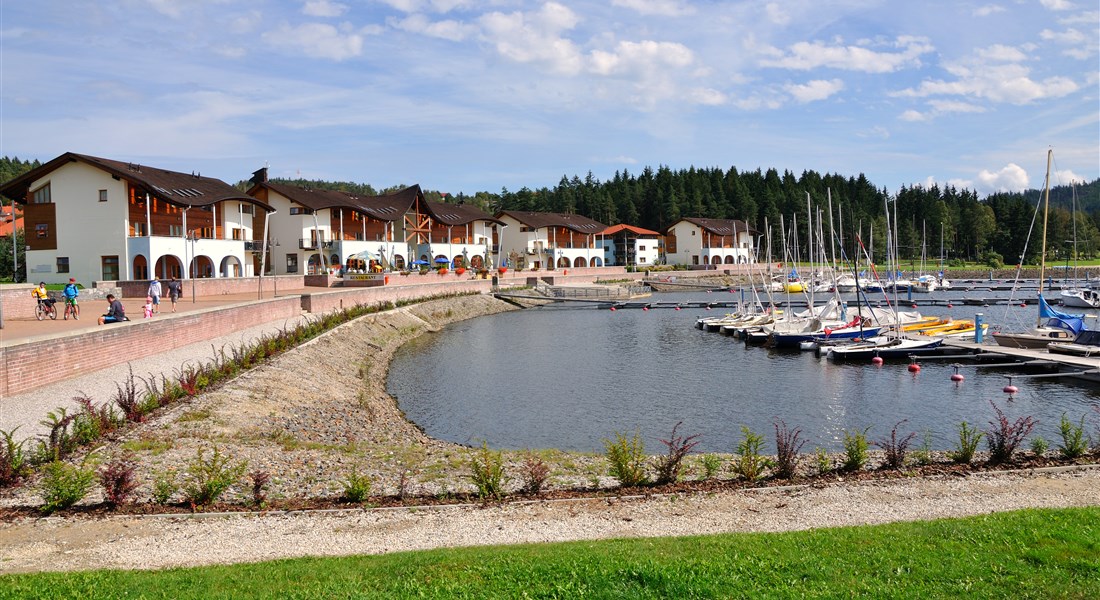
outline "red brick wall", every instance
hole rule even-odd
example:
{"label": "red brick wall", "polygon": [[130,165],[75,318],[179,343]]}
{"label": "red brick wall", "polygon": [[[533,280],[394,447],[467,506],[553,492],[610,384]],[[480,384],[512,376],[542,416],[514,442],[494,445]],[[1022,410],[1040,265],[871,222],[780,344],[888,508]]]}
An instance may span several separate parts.
{"label": "red brick wall", "polygon": [[4,319],[22,319],[34,317],[35,300],[32,296],[32,290],[37,286],[33,284],[4,284],[0,289],[0,308],[2,308]]}
{"label": "red brick wall", "polygon": [[[187,298],[191,297],[193,285],[196,296],[211,296],[248,293],[258,293],[259,285],[256,277],[243,277],[241,278],[199,278],[192,280],[181,280],[183,296]],[[136,281],[96,282],[97,287],[101,284],[117,285],[122,291],[122,298],[144,298],[147,293],[149,280],[134,280]],[[278,288],[289,290],[297,290],[304,287],[304,277],[300,275],[279,275],[277,283]],[[263,279],[263,288],[265,293],[272,293],[275,285],[274,278],[266,275]],[[167,280],[161,279],[163,297],[167,298]]]}
{"label": "red brick wall", "polygon": [[423,298],[432,296],[473,292],[486,293],[491,290],[491,280],[471,280],[459,282],[436,282],[396,287],[342,288],[316,293],[306,293],[302,295],[302,309],[312,314],[322,314],[358,304],[375,304],[386,301],[393,302]]}

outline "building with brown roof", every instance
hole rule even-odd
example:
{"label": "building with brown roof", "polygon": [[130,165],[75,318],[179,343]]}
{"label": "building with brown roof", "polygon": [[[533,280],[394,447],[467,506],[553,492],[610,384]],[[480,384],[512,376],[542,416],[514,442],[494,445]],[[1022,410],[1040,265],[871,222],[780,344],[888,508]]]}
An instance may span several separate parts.
{"label": "building with brown roof", "polygon": [[603,231],[598,242],[604,249],[605,264],[609,266],[628,266],[644,268],[660,264],[660,236],[658,232],[626,224],[620,224],[609,227]]}
{"label": "building with brown roof", "polygon": [[506,210],[499,212],[495,217],[505,225],[500,239],[500,252],[508,261],[507,266],[514,268],[548,268],[595,267],[604,266],[604,248],[598,242],[603,231],[607,229],[606,225],[583,216],[572,214]]}
{"label": "building with brown roof", "polygon": [[482,267],[491,262],[490,251],[496,219],[473,206],[432,202],[427,201],[418,184],[391,193],[373,196],[361,196],[340,191],[311,189],[267,181],[265,168],[256,172],[249,194],[275,207],[279,213],[271,224],[273,261],[277,274],[296,273],[315,274],[327,269],[369,269],[373,266],[384,269],[405,269],[419,261],[421,265]]}
{"label": "building with brown roof", "polygon": [[0,193],[23,205],[27,253],[27,280],[61,283],[72,277],[88,286],[96,281],[139,280],[153,277],[253,277],[260,271],[261,255],[256,239],[262,239],[270,206],[217,179],[69,152],[62,155],[2,185]]}
{"label": "building with brown roof", "polygon": [[668,264],[688,265],[692,266],[751,263],[756,261],[755,236],[759,233],[745,222],[739,220],[684,217],[666,230],[666,260]]}

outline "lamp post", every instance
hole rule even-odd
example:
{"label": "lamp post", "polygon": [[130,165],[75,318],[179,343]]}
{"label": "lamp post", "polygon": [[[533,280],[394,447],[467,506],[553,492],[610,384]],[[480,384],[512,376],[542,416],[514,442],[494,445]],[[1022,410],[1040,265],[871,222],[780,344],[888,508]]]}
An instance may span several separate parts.
{"label": "lamp post", "polygon": [[[277,251],[273,249],[272,251],[273,287],[273,297],[277,297],[277,262],[276,264],[277,256]],[[274,248],[278,248],[280,245],[278,238],[273,238],[270,243]]]}

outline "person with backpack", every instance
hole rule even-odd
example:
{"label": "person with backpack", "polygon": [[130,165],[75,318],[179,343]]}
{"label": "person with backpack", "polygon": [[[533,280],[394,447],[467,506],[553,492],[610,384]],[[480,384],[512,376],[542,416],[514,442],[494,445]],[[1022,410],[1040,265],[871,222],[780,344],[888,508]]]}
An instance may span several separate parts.
{"label": "person with backpack", "polygon": [[79,287],[77,286],[75,278],[70,278],[68,284],[64,287],[63,292],[64,300],[66,307],[64,319],[68,319],[69,311],[73,314],[74,319],[79,319],[79,309],[77,299],[79,292]]}

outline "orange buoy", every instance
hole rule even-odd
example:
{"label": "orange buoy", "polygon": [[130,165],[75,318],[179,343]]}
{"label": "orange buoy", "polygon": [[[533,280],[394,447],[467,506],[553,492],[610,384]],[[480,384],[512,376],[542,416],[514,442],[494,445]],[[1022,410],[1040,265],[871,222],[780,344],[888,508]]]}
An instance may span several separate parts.
{"label": "orange buoy", "polygon": [[681,307],[677,306],[676,308],[675,306],[675,310],[679,311],[680,309],[681,311]]}
{"label": "orange buoy", "polygon": [[882,358],[878,356],[874,356],[871,360],[872,364],[876,366],[880,366],[885,362]]}
{"label": "orange buoy", "polygon": [[953,304],[949,303],[946,305],[949,309],[953,308]]}
{"label": "orange buoy", "polygon": [[912,373],[916,373],[920,371],[921,369],[920,365],[916,363],[912,363],[908,365],[908,371]]}
{"label": "orange buoy", "polygon": [[648,306],[644,306],[643,309],[643,311],[648,311],[649,309],[649,307]]}
{"label": "orange buoy", "polygon": [[917,309],[918,307],[919,306],[915,303],[914,303],[911,305],[913,309]]}
{"label": "orange buoy", "polygon": [[959,366],[955,364],[954,369],[954,373],[950,376],[951,381],[958,383],[964,381],[964,376],[959,373]]}
{"label": "orange buoy", "polygon": [[1004,393],[1012,395],[1018,392],[1018,387],[1010,384],[1004,387],[1003,390]]}
{"label": "orange buoy", "polygon": [[613,312],[617,310],[615,306],[611,306],[610,308],[611,312],[612,310]]}

